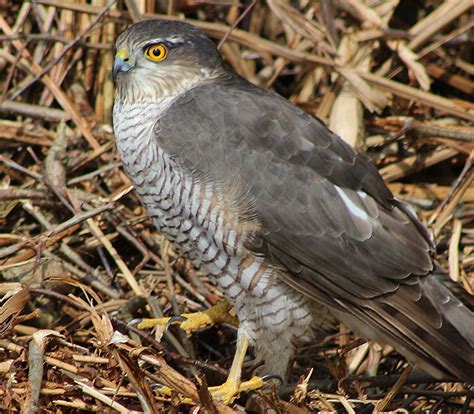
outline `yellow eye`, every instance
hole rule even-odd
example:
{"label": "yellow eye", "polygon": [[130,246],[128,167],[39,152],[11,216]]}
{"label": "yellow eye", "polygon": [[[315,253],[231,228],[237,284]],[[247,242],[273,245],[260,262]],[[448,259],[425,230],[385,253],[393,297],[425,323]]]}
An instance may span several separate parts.
{"label": "yellow eye", "polygon": [[156,62],[162,61],[166,58],[168,51],[167,47],[163,44],[156,44],[150,46],[146,48],[145,52],[145,56],[150,60]]}

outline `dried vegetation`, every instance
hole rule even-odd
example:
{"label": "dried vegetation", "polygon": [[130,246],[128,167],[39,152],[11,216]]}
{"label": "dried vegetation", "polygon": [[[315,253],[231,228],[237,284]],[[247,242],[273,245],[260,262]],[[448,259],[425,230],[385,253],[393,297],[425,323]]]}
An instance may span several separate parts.
{"label": "dried vegetation", "polygon": [[[213,412],[285,412],[294,413],[317,412],[473,412],[470,390],[460,382],[434,381],[406,367],[404,360],[390,348],[362,342],[341,325],[340,332],[300,351],[292,375],[293,383],[278,390],[271,383],[262,391],[238,400],[230,409],[212,401],[205,385],[223,382],[233,354],[234,329],[226,326],[213,327],[189,337],[175,328],[155,337],[126,325],[131,319],[148,315],[172,315],[208,307],[221,297],[210,278],[196,271],[154,231],[126,176],[121,172],[112,134],[111,115],[114,88],[111,77],[114,38],[125,26],[144,17],[185,18],[203,29],[219,43],[223,54],[236,71],[258,85],[275,90],[324,120],[351,144],[368,150],[395,195],[411,203],[438,243],[438,257],[452,279],[471,296],[474,284],[474,197],[472,161],[474,138],[473,2],[469,0],[383,0],[257,1],[131,0],[117,1],[1,0],[0,5],[0,289],[2,297],[0,316],[0,412],[41,412],[197,412],[194,406]],[[162,394],[161,385],[170,386],[171,394]],[[181,404],[180,395],[191,404]]]}

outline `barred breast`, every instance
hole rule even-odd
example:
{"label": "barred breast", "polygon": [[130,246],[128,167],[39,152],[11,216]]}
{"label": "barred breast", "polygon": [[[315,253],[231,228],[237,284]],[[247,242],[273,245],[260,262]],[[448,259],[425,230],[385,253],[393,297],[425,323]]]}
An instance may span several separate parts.
{"label": "barred breast", "polygon": [[[144,103],[118,104],[114,107],[114,128],[118,148],[125,171],[130,177],[156,228],[199,268],[215,277],[218,285],[235,309],[243,331],[256,349],[257,357],[265,361],[265,371],[284,375],[295,343],[311,340],[314,326],[329,323],[332,317],[320,309],[315,313],[311,300],[281,282],[278,270],[245,247],[245,241],[259,230],[258,219],[251,214],[251,200],[246,200],[238,188],[227,183],[210,183],[183,170],[178,161],[162,151],[152,129],[160,116],[172,102],[172,97],[155,104]],[[318,314],[318,322],[313,318]]]}

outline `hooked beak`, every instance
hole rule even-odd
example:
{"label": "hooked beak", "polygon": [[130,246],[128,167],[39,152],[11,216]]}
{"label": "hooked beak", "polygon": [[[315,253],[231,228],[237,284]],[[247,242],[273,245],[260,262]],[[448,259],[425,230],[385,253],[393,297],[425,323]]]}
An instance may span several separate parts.
{"label": "hooked beak", "polygon": [[131,70],[132,66],[128,63],[129,58],[127,49],[123,48],[124,49],[121,49],[116,53],[113,65],[112,73],[113,75],[113,79],[116,80],[119,73],[125,73]]}

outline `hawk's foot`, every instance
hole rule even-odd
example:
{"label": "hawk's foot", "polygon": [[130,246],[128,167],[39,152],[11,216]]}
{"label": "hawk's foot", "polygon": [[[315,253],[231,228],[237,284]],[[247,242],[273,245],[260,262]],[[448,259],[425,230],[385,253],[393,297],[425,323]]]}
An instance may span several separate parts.
{"label": "hawk's foot", "polygon": [[158,326],[164,331],[170,324],[177,324],[184,330],[189,333],[196,331],[204,327],[219,323],[228,323],[235,326],[238,326],[238,318],[230,313],[232,307],[228,302],[222,301],[208,309],[209,310],[193,313],[187,313],[183,314],[178,317],[167,317],[151,319],[144,319],[136,326],[140,329],[143,329]]}
{"label": "hawk's foot", "polygon": [[[227,405],[231,403],[242,392],[252,391],[261,388],[264,384],[264,379],[260,377],[254,376],[250,380],[240,383],[234,380],[228,379],[224,384],[217,386],[209,387],[209,391],[213,398]],[[174,393],[168,386],[163,386],[159,388],[160,395],[161,393],[163,397],[171,398]],[[195,404],[190,398],[182,397],[180,399],[180,403],[190,405]]]}
{"label": "hawk's foot", "polygon": [[[243,362],[249,345],[248,339],[242,329],[239,329],[237,339],[236,349],[231,368],[227,379],[223,385],[213,387],[209,387],[209,391],[212,397],[220,401],[225,404],[229,404],[242,392],[255,390],[260,388],[264,385],[265,379],[255,376],[247,381],[241,382],[241,375]],[[216,307],[220,306],[219,315],[223,314],[221,310],[225,307],[227,315],[231,306],[226,303],[224,304],[219,304],[209,310],[207,313],[211,310],[215,313]],[[171,395],[171,390],[167,387],[163,387],[159,390],[165,395]],[[191,403],[191,401],[187,399],[182,399],[180,403]],[[170,318],[161,318],[165,320]]]}
{"label": "hawk's foot", "polygon": [[253,377],[248,381],[240,382],[243,363],[249,344],[248,340],[245,334],[239,328],[237,339],[236,350],[230,371],[226,382],[220,386],[214,387],[210,387],[209,390],[212,396],[226,404],[231,403],[234,398],[238,396],[240,392],[254,390],[262,387],[264,383],[263,379],[259,377]]}
{"label": "hawk's foot", "polygon": [[212,397],[219,400],[225,404],[229,404],[242,392],[255,390],[260,388],[265,384],[262,378],[255,376],[250,379],[250,380],[239,383],[239,381],[229,376],[225,383],[219,386],[209,387],[209,392],[211,393]]}

